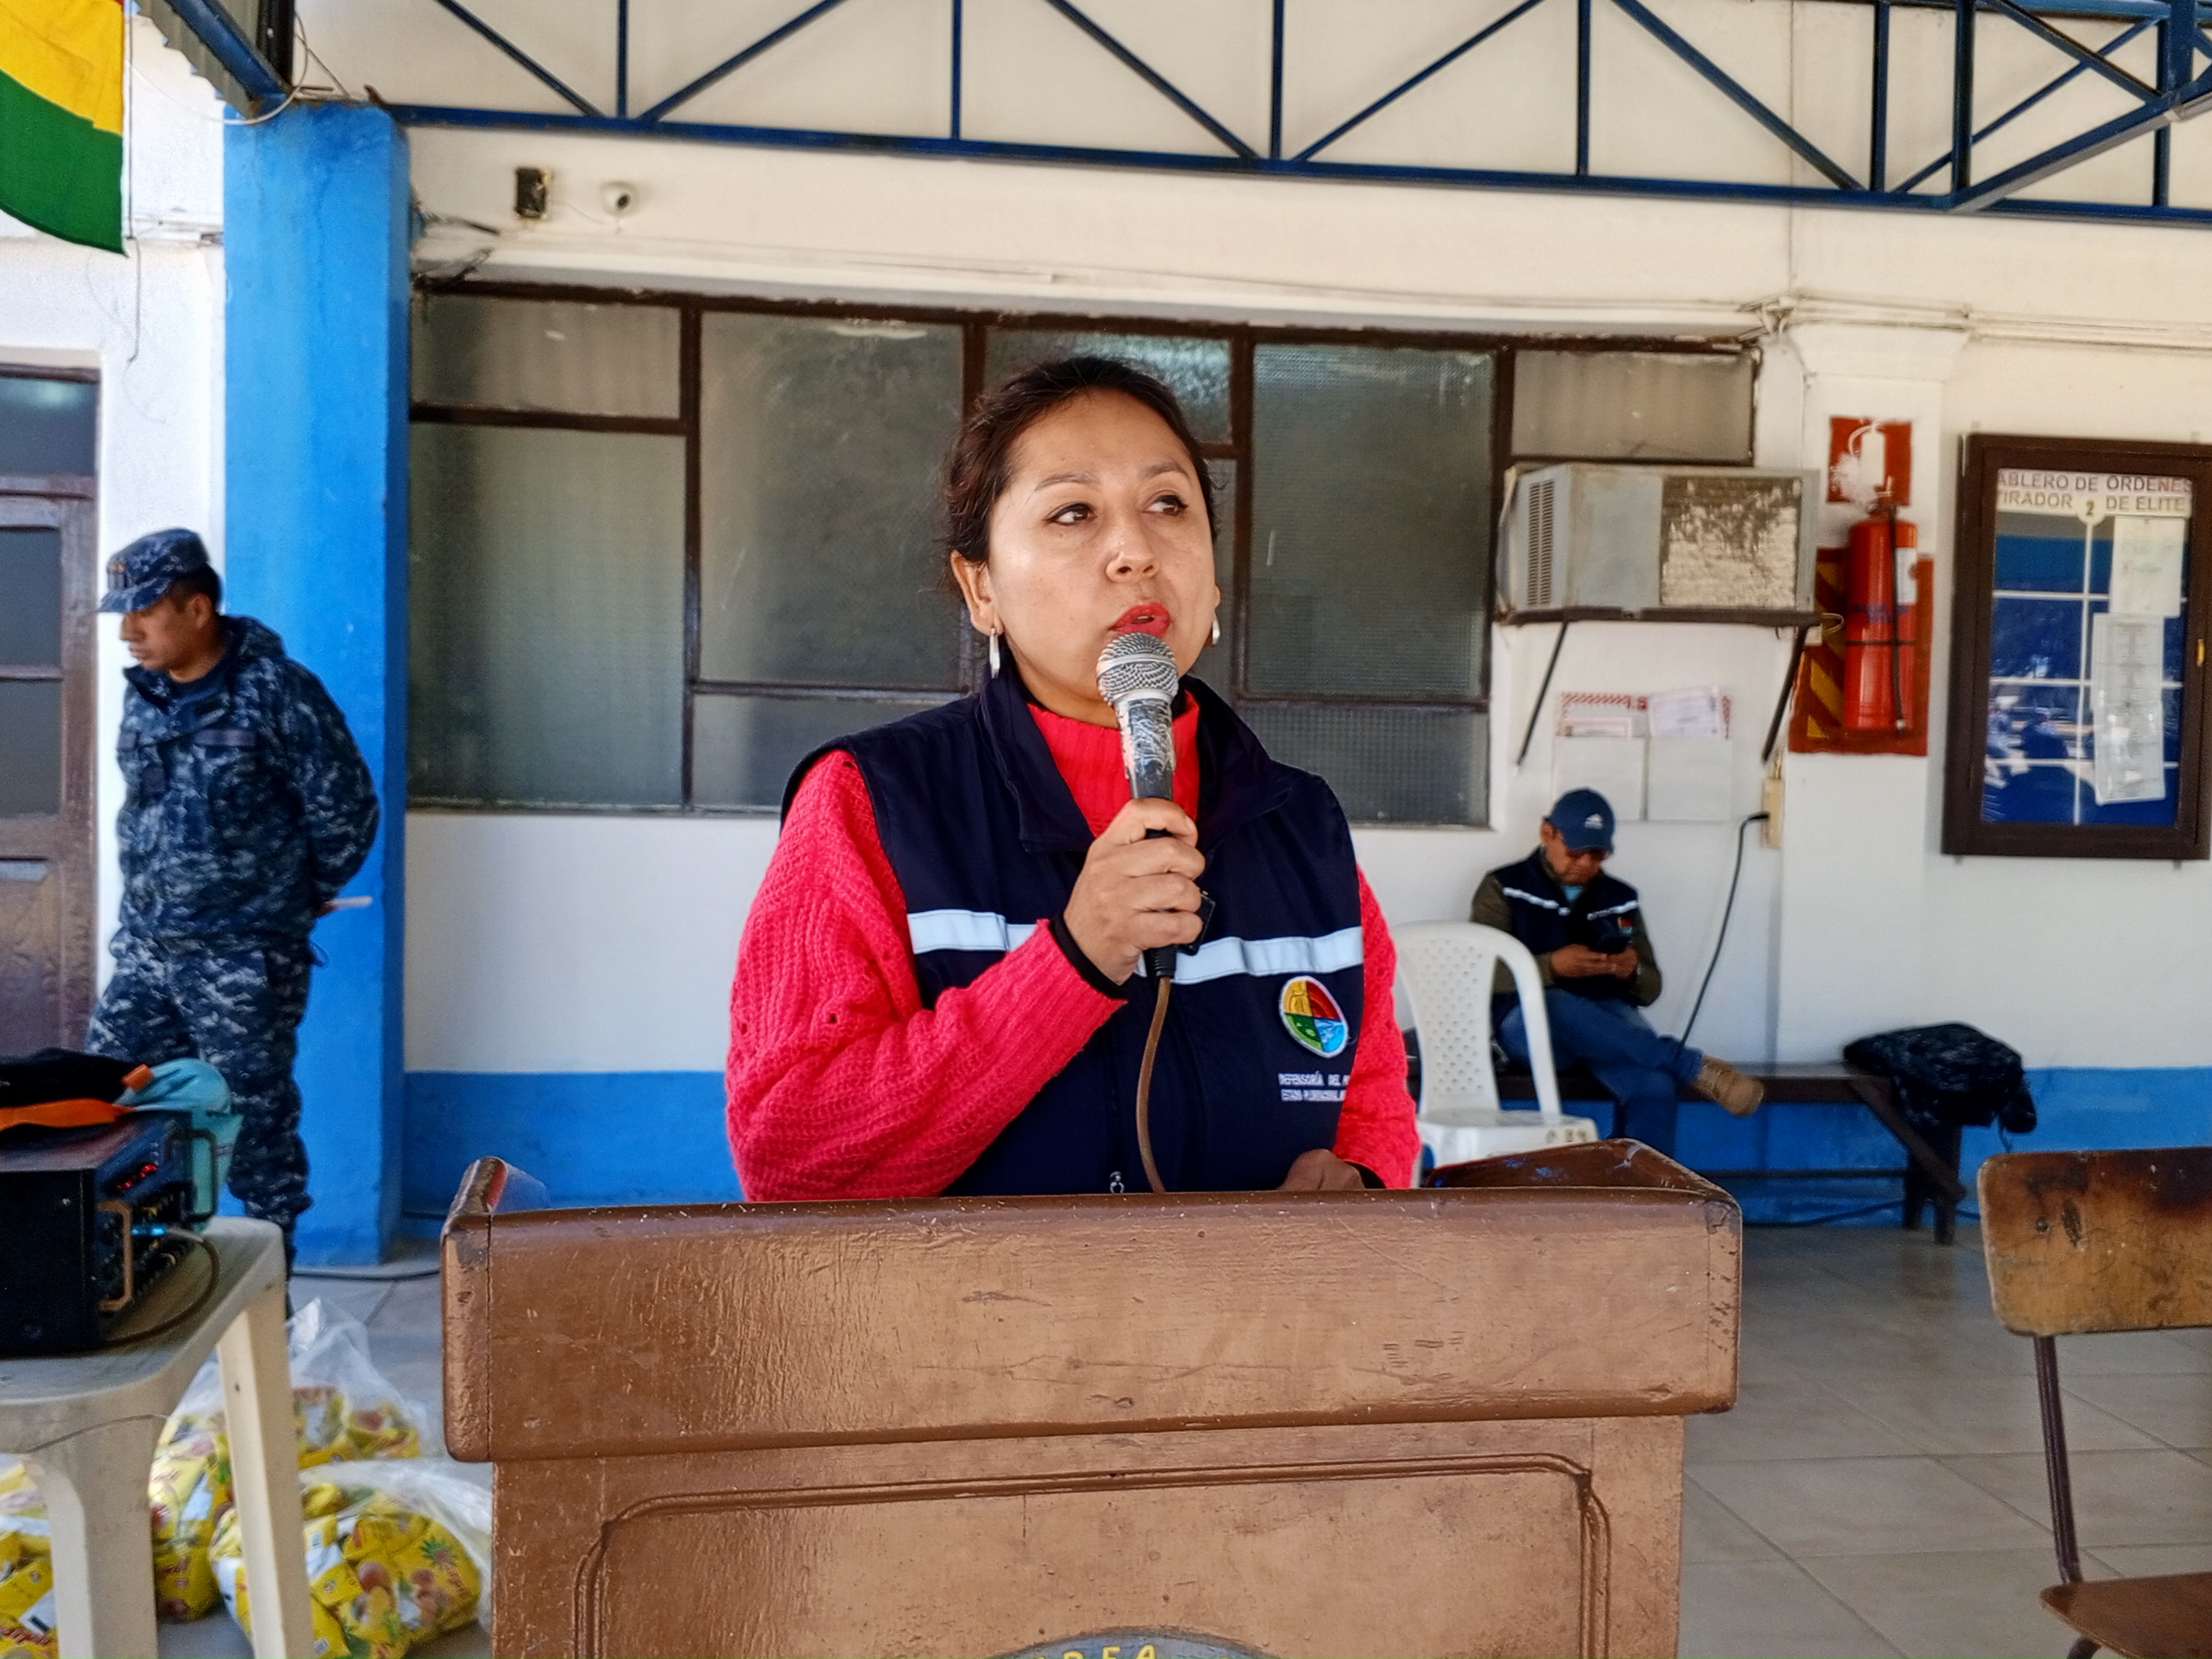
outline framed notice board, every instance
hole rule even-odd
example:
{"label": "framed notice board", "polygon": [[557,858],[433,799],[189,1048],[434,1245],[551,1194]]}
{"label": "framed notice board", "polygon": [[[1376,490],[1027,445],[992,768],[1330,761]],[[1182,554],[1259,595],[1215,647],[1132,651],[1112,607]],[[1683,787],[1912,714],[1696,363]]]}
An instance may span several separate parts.
{"label": "framed notice board", "polygon": [[1966,438],[1960,499],[1942,850],[1947,854],[2203,860],[2209,854],[2203,772],[2205,637],[2212,616],[2212,575],[2196,570],[2197,556],[2212,544],[2212,447],[2154,443],[1973,434]]}

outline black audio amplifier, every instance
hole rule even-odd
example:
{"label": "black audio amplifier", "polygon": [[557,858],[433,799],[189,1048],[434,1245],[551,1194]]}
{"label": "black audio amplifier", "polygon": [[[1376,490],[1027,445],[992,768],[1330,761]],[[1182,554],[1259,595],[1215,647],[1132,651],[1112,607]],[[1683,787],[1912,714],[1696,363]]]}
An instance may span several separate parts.
{"label": "black audio amplifier", "polygon": [[100,1128],[52,1131],[18,1128],[0,1138],[0,1357],[78,1352],[98,1346],[109,1329],[191,1246],[169,1231],[193,1225],[192,1139],[188,1113],[138,1110]]}

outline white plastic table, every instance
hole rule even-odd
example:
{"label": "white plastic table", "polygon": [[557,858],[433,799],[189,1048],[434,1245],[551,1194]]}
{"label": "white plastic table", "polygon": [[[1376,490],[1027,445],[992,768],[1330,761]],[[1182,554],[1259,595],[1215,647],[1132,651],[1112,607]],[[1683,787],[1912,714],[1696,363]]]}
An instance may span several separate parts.
{"label": "white plastic table", "polygon": [[[154,1340],[64,1357],[0,1359],[0,1448],[23,1457],[38,1483],[51,1521],[60,1659],[155,1654],[157,1645],[147,1484],[159,1431],[211,1348],[219,1353],[246,1574],[254,1593],[253,1649],[258,1659],[307,1654],[312,1636],[285,1324],[284,1259],[281,1232],[269,1222],[217,1217],[203,1228],[222,1265],[217,1291],[198,1318]],[[115,1329],[116,1337],[153,1327],[187,1308],[207,1285],[207,1256],[194,1250]]]}

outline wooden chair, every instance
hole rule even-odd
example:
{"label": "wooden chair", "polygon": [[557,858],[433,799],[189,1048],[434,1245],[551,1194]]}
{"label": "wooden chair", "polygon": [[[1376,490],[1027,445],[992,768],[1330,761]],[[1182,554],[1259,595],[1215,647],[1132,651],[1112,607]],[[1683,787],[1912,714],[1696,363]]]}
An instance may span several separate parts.
{"label": "wooden chair", "polygon": [[2081,1574],[2057,1362],[2057,1336],[2212,1326],[2212,1147],[2002,1154],[1985,1161],[1978,1179],[1984,1249],[1995,1312],[2006,1329],[2033,1338],[2060,1583],[2042,1592],[2044,1604],[2081,1633],[2069,1659],[2087,1659],[2101,1647],[2132,1659],[2212,1659],[2212,1572],[2085,1582]]}

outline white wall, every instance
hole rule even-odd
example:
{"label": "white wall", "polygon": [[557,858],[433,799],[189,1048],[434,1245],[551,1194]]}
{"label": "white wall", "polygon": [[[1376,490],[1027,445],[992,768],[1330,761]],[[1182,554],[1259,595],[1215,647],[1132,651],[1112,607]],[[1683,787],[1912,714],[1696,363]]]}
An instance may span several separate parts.
{"label": "white wall", "polygon": [[[1918,520],[1947,616],[1956,435],[1968,427],[2183,438],[2212,428],[2203,352],[2212,344],[2212,241],[2191,230],[1968,221],[958,163],[426,128],[414,133],[416,187],[432,210],[509,228],[498,238],[441,228],[422,252],[431,262],[490,246],[487,275],[1061,310],[1515,329],[1764,333],[1758,453],[1762,464],[1819,465],[1831,413],[1914,419]],[[2212,988],[2212,969],[2181,964],[2145,992],[2117,976],[2016,967],[2065,959],[2090,939],[2111,951],[2212,891],[2212,866],[1945,860],[1936,855],[1941,758],[1791,757],[1783,849],[1750,842],[1735,920],[1698,1036],[1723,1053],[1812,1058],[1866,1030],[1928,1018],[1966,1017],[2013,1039],[2039,1065],[2212,1064],[2212,1035],[2179,1014]],[[624,845],[653,845],[652,878],[611,928],[597,920],[616,895],[592,821],[454,818],[415,842],[410,1064],[486,1069],[719,1063],[725,966],[766,829],[630,820]],[[1394,920],[1461,916],[1480,872],[1525,851],[1551,787],[1547,714],[1523,767],[1510,763],[1553,630],[1502,631],[1493,681],[1492,830],[1360,830],[1361,858]],[[1758,805],[1758,744],[1786,662],[1787,642],[1764,630],[1609,625],[1571,635],[1554,690],[1640,690],[1717,681],[1736,699],[1740,814]],[[1643,887],[1670,983],[1658,1021],[1678,1028],[1712,948],[1734,852],[1732,826],[1641,824],[1626,828],[1617,868]],[[532,921],[528,944],[449,952],[448,892],[494,872],[511,833],[583,895]],[[554,168],[556,214],[526,228],[504,211],[514,165]],[[592,217],[597,184],[617,177],[640,186],[641,210],[619,224]],[[619,953],[626,969],[580,977],[571,963]],[[1935,667],[1940,752],[1944,655]]]}
{"label": "white wall", "polygon": [[[0,364],[94,368],[100,372],[97,550],[101,558],[139,535],[175,524],[200,529],[219,562],[222,545],[222,105],[143,16],[129,23],[130,72],[126,77],[126,253],[120,255],[61,243],[0,215]],[[122,788],[111,741],[120,715],[127,658],[104,617],[99,664],[99,927],[103,943],[112,927],[118,896],[112,825]]]}
{"label": "white wall", "polygon": [[[1999,430],[2203,441],[2212,430],[2212,239],[2194,229],[1973,220],[876,158],[514,132],[414,131],[416,185],[428,209],[499,228],[438,224],[418,253],[428,266],[489,251],[488,276],[1067,311],[1514,330],[1759,335],[1766,343],[1757,448],[1762,464],[1812,464],[1830,412],[1914,417],[1918,521],[1948,616],[1951,487],[1961,434]],[[2212,865],[1948,859],[1938,854],[1945,634],[1939,629],[1931,757],[1790,757],[1784,848],[1750,844],[1736,915],[1698,1035],[1723,1052],[1812,1056],[1877,1025],[1955,1016],[2007,1035],[2038,1065],[2212,1064],[2211,968],[2188,954],[2153,971],[2130,967],[2212,901]],[[767,821],[410,814],[408,1064],[495,1071],[709,1069],[720,1065],[728,969],[749,896],[774,842]],[[0,362],[102,370],[100,552],[167,523],[195,524],[222,550],[221,112],[208,88],[141,19],[131,25],[129,257],[68,247],[0,218]],[[1550,785],[1547,719],[1523,767],[1510,764],[1553,630],[1502,632],[1493,682],[1492,830],[1361,830],[1360,857],[1394,920],[1458,916],[1480,872],[1525,851]],[[1541,93],[1561,43],[1540,11],[1504,54],[1474,56],[1347,143],[1346,159],[1557,166],[1556,104]],[[1862,7],[1708,1],[1668,11],[1850,167],[1863,166],[1863,88],[1852,82]],[[807,64],[728,82],[706,118],[820,120],[906,131],[934,118],[935,34],[900,35],[879,0],[852,0],[853,41],[821,36]],[[318,58],[356,90],[471,103],[549,100],[424,0],[319,0],[303,8]],[[1084,143],[1158,114],[1110,64],[1041,77],[1028,7],[971,3],[971,132]],[[1738,702],[1739,812],[1756,805],[1756,745],[1784,657],[1768,633],[1613,626],[1576,630],[1554,684],[1564,690],[1723,683]],[[1636,38],[1605,34],[1601,67],[1624,78],[1597,138],[1603,164],[1803,177]],[[1293,6],[1293,146],[1473,27],[1455,4],[1407,0],[1392,32],[1364,26],[1358,7]],[[1670,983],[1660,1024],[1682,1018],[1711,946],[1734,848],[1723,825],[1627,825],[1618,867],[1644,888]],[[1129,0],[1115,26],[1240,131],[1264,120],[1265,87],[1243,70],[1265,4],[1209,7],[1201,35],[1172,0]],[[739,44],[777,5],[748,0],[698,15],[640,8],[639,75],[674,84],[716,29]],[[1893,176],[1948,143],[1948,91],[1910,68],[1894,89]],[[2057,66],[1984,25],[1991,100],[2027,90]],[[2177,130],[2177,200],[2212,200],[2212,123]],[[2073,196],[2139,194],[2140,144],[2046,189]],[[555,214],[527,227],[509,213],[514,166],[554,168]],[[2021,147],[2102,106],[2087,76],[2019,127]],[[116,902],[110,826],[120,783],[101,744],[102,933]],[[604,31],[586,18],[547,58],[584,88]],[[125,658],[103,643],[100,722],[112,732]],[[1945,19],[1905,12],[1924,66],[1944,57]],[[617,222],[596,207],[600,182],[639,185],[640,210]],[[568,27],[565,9],[501,12],[513,27]],[[847,74],[854,40],[874,53],[866,73]],[[1150,141],[1204,147],[1170,122]],[[1637,134],[1661,128],[1673,149],[1637,149]]]}
{"label": "white wall", "polygon": [[[1764,342],[1757,453],[1762,465],[1820,465],[1831,414],[1912,419],[1920,543],[1936,560],[1938,619],[1948,618],[1957,441],[1970,428],[2186,439],[2212,432],[2212,239],[2197,229],[1864,213],[878,157],[532,132],[421,128],[412,133],[416,188],[435,220],[417,258],[428,269],[483,258],[484,276],[902,303],[1283,322],[1739,337]],[[1781,849],[1751,840],[1735,919],[1698,1036],[1725,1053],[1812,1059],[1863,1031],[1923,1019],[1968,1018],[2017,1042],[2035,1065],[2212,1064],[2212,1028],[2185,1016],[2212,991],[2212,964],[2187,956],[2154,974],[2117,968],[2212,899],[2212,866],[1945,859],[1937,854],[1947,631],[1938,625],[1930,757],[1790,757]],[[763,823],[413,816],[409,1063],[465,1070],[718,1066],[727,960],[772,831]],[[823,30],[731,77],[687,115],[894,132],[941,131],[945,48],[931,6],[852,0]],[[1212,143],[1035,4],[969,0],[969,134],[1046,143],[1138,143],[1206,152]],[[1343,160],[1522,167],[1565,166],[1569,8],[1543,8],[1345,143]],[[1394,920],[1460,916],[1480,872],[1523,853],[1551,787],[1547,714],[1523,766],[1512,763],[1553,630],[1502,632],[1493,672],[1492,830],[1359,830],[1361,859]],[[1610,9],[1599,9],[1597,167],[1806,183],[1814,176]],[[1863,6],[1675,0],[1666,15],[1852,170],[1866,166]],[[558,104],[425,0],[302,0],[311,38],[339,78],[395,100],[553,109]],[[1346,0],[1293,4],[1285,137],[1294,150],[1483,21],[1449,0],[1408,0],[1383,12]],[[1578,627],[1554,689],[1644,690],[1717,681],[1736,700],[1739,814],[1758,805],[1758,745],[1784,666],[1787,642],[1756,629]],[[1265,131],[1265,0],[1124,0],[1112,26],[1240,132]],[[1659,1023],[1683,1019],[1713,943],[1735,848],[1730,825],[1627,825],[1617,867],[1643,887],[1669,982]],[[640,7],[635,109],[787,13],[770,0]],[[1891,179],[1948,146],[1949,18],[1909,9],[1897,15]],[[489,9],[589,97],[612,97],[602,13],[570,3]],[[2118,108],[2112,89],[2084,76],[1977,158],[1981,175]],[[1984,119],[2066,66],[2021,31],[1984,20]],[[2149,159],[2140,142],[2038,188],[2045,195],[2142,200]],[[2212,203],[2212,122],[2175,130],[2175,200]],[[553,213],[529,225],[510,213],[514,168],[552,169]],[[637,210],[611,220],[598,191],[617,179],[637,186]]]}
{"label": "white wall", "polygon": [[497,1072],[610,1072],[720,1070],[726,1046],[728,991],[744,912],[775,845],[775,823],[769,819],[414,812],[408,814],[405,1063],[410,1069]]}

